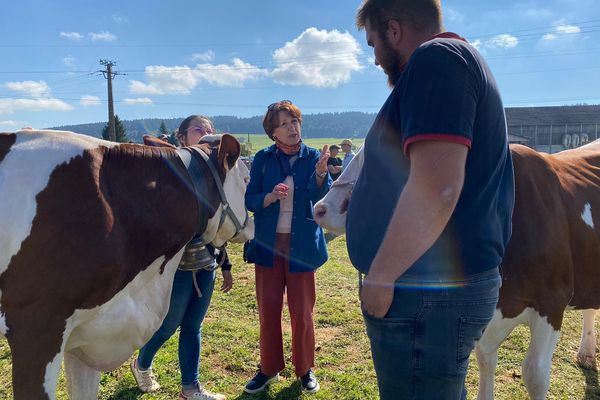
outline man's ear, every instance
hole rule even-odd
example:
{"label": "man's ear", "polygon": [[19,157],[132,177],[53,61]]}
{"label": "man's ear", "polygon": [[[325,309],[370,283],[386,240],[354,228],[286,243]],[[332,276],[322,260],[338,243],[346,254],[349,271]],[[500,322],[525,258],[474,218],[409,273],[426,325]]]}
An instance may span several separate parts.
{"label": "man's ear", "polygon": [[241,147],[239,141],[233,136],[229,134],[223,134],[221,140],[219,148],[218,157],[219,165],[226,171],[232,168],[235,164],[240,155],[241,151]]}
{"label": "man's ear", "polygon": [[399,43],[402,39],[403,35],[403,25],[396,20],[390,19],[387,24],[386,34],[390,43],[394,46]]}

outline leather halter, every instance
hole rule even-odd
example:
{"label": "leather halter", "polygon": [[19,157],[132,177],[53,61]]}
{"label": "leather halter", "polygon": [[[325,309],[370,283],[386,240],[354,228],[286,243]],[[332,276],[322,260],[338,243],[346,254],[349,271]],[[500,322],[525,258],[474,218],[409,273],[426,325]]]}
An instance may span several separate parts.
{"label": "leather halter", "polygon": [[246,227],[249,221],[249,215],[246,210],[246,217],[242,225],[229,205],[226,197],[220,177],[210,157],[203,150],[193,147],[185,147],[176,150],[190,176],[198,205],[198,209],[200,218],[196,235],[198,236],[205,232],[208,223],[208,219],[202,211],[203,207],[210,206],[205,202],[202,188],[207,189],[207,183],[200,164],[202,162],[207,166],[215,182],[219,194],[222,211],[218,226],[217,233],[222,226],[227,215],[234,224],[236,231],[232,239],[239,235]]}

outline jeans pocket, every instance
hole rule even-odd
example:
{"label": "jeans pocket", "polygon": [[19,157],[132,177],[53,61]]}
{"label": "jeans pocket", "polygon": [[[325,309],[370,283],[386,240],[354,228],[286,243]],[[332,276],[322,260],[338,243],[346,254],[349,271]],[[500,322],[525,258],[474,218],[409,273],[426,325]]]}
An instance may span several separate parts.
{"label": "jeans pocket", "polygon": [[413,377],[415,367],[418,363],[414,345],[415,339],[415,319],[409,318],[377,318],[363,312],[367,334],[369,338],[373,362],[377,377],[381,399],[397,399],[407,398],[414,385]]}
{"label": "jeans pocket", "polygon": [[485,328],[491,319],[491,314],[489,318],[469,316],[461,316],[460,320],[457,357],[457,368],[460,373],[466,373],[468,368],[468,363],[471,352],[475,346],[475,344],[481,337]]}
{"label": "jeans pocket", "polygon": [[363,310],[362,312],[368,336],[371,340],[375,348],[380,347],[382,351],[386,352],[386,347],[391,346],[412,344],[414,336],[414,328],[416,321],[412,318],[395,318],[385,317],[381,318],[373,316]]}

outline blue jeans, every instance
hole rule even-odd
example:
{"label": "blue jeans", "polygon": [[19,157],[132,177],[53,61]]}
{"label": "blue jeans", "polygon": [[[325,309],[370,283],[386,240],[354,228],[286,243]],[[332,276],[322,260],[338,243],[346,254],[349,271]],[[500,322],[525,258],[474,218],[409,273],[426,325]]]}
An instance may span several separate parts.
{"label": "blue jeans", "polygon": [[464,384],[470,354],[493,315],[497,301],[501,280],[498,268],[450,284],[416,281],[404,277],[396,283],[392,305],[384,318],[376,318],[362,311],[370,341],[373,360],[379,386],[380,398],[386,400],[467,399]]}
{"label": "blue jeans", "polygon": [[180,326],[179,347],[179,362],[182,386],[194,385],[198,384],[198,375],[201,345],[201,327],[212,297],[215,279],[215,271],[200,270],[196,271],[196,279],[203,297],[198,297],[192,278],[193,272],[176,270],[168,312],[161,326],[147,343],[140,350],[138,357],[138,364],[140,368],[145,369],[149,368],[155,355],[162,345],[175,333],[176,329]]}

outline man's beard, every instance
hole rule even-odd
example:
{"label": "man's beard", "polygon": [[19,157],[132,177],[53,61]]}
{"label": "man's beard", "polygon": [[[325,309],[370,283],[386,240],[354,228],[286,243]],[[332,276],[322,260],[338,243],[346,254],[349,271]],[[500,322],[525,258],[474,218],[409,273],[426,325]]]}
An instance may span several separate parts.
{"label": "man's beard", "polygon": [[393,51],[389,42],[385,35],[381,35],[382,42],[383,46],[383,53],[382,57],[378,60],[381,67],[384,71],[388,78],[388,85],[392,88],[395,86],[401,75],[401,67],[404,63],[402,56]]}

